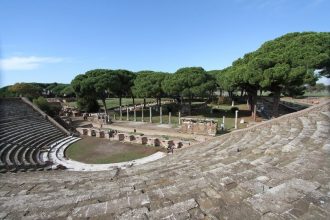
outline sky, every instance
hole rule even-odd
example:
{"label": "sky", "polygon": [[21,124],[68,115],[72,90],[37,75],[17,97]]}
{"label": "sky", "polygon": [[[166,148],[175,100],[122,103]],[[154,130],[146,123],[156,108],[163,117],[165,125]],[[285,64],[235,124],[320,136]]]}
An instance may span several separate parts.
{"label": "sky", "polygon": [[[319,32],[330,32],[330,0],[157,0],[28,0],[0,0],[0,87],[20,82],[50,82],[69,83],[77,75],[96,68],[127,69],[132,71],[149,70],[169,72],[174,72],[181,67],[194,66],[200,66],[207,70],[220,69],[230,66],[232,62],[246,53],[256,50],[264,42],[290,32],[314,31]],[[329,85],[329,81],[322,80]]]}

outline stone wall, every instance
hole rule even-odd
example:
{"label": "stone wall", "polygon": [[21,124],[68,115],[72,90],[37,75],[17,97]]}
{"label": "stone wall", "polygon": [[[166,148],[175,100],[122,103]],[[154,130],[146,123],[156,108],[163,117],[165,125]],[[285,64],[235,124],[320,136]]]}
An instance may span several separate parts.
{"label": "stone wall", "polygon": [[193,134],[208,135],[215,136],[217,131],[218,122],[216,120],[210,119],[187,118],[186,118],[181,118],[181,132],[186,133]]}
{"label": "stone wall", "polygon": [[177,148],[183,148],[191,145],[189,141],[186,141],[169,139],[154,137],[149,137],[144,135],[118,132],[119,131],[108,130],[104,130],[97,128],[84,128],[80,127],[76,129],[81,135],[98,137],[99,138],[103,138],[129,143],[133,143],[151,146],[158,147],[162,147],[166,148],[170,147]]}

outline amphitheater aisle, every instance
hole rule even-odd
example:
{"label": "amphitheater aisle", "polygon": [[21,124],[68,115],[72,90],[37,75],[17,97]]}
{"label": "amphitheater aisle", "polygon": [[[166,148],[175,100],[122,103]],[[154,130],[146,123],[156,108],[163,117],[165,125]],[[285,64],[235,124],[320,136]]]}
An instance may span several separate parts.
{"label": "amphitheater aisle", "polygon": [[116,169],[104,172],[84,172],[52,171],[5,173],[0,176],[0,218],[11,219],[78,219],[82,218],[103,219],[330,219],[330,111],[329,102],[269,121],[253,127],[230,133],[175,152],[174,154],[150,163],[125,169]]}

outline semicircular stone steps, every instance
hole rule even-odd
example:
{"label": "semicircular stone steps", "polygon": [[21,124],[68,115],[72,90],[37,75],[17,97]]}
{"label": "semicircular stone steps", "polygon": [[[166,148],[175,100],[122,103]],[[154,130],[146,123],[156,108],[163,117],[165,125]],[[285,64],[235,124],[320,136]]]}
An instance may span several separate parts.
{"label": "semicircular stone steps", "polygon": [[40,151],[49,148],[52,143],[61,140],[66,136],[63,132],[48,121],[37,112],[33,110],[30,106],[26,104],[19,98],[13,98],[11,99],[0,99],[0,143],[2,147],[0,149],[1,166],[0,172],[15,171],[13,172],[30,170],[47,168],[46,161],[40,159]]}

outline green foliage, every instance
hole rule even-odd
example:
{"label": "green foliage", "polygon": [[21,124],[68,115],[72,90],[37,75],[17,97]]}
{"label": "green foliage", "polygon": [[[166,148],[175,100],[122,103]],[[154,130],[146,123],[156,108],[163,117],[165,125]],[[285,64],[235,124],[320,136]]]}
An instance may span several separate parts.
{"label": "green foliage", "polygon": [[164,92],[162,88],[162,82],[167,75],[166,73],[147,71],[142,71],[137,74],[135,81],[134,79],[134,85],[132,89],[134,96],[142,98],[149,97],[159,98],[163,96]]}
{"label": "green foliage", "polygon": [[132,94],[132,88],[134,84],[134,81],[136,76],[137,75],[132,72],[127,70],[118,69],[120,70],[114,70],[114,72],[118,77],[119,81],[118,82],[118,86],[113,92],[119,97],[131,96]]}
{"label": "green foliage", "polygon": [[207,92],[215,90],[216,84],[214,77],[211,75],[206,73],[204,69],[200,67],[189,67],[185,68],[182,68],[176,71],[176,73],[171,75],[166,76],[162,84],[162,87],[165,92],[170,95],[179,95],[185,97],[191,98],[194,96],[203,96],[207,94]]}
{"label": "green foliage", "polygon": [[47,114],[51,116],[54,116],[58,114],[61,108],[61,107],[56,106],[52,105],[49,103],[47,101],[44,97],[41,96],[33,100],[33,103],[37,106],[43,111]]}
{"label": "green foliage", "polygon": [[25,96],[31,99],[37,97],[41,95],[41,90],[42,90],[38,85],[34,85],[29,83],[17,83],[9,87],[9,92],[24,96]]}
{"label": "green foliage", "polygon": [[10,90],[10,86],[6,86],[2,88],[0,88],[0,96],[1,98],[10,97],[15,97],[18,95]]}
{"label": "green foliage", "polygon": [[75,94],[73,89],[71,85],[67,85],[64,89],[61,90],[60,95],[66,97],[74,97]]}
{"label": "green foliage", "polygon": [[[217,79],[219,86],[225,87],[228,86],[238,86],[245,89],[251,97],[255,97],[259,88],[273,92],[274,97],[274,114],[277,115],[278,103],[281,93],[288,94],[293,96],[302,94],[305,84],[314,85],[318,77],[313,74],[316,69],[321,70],[320,75],[328,76],[330,68],[330,33],[302,32],[304,33],[290,33],[270,41],[266,42],[257,50],[247,54],[242,58],[235,61],[232,66],[224,70],[224,75],[219,73]],[[255,104],[255,98],[251,98],[250,104]],[[229,76],[229,80],[225,78],[227,73]]]}
{"label": "green foliage", "polygon": [[125,70],[114,70],[100,69],[96,69],[87,72],[84,74],[77,75],[71,83],[72,87],[80,101],[79,108],[90,109],[97,109],[95,104],[97,99],[101,99],[107,113],[106,101],[105,103],[106,98],[112,95],[119,97],[121,100],[121,97],[131,95],[132,93],[131,89],[134,81],[135,76],[132,72]]}
{"label": "green foliage", "polygon": [[58,83],[54,82],[56,83],[16,83],[15,85],[9,86],[4,87],[0,89],[0,96],[3,97],[15,97],[20,95],[25,96],[31,99],[38,97],[42,95],[49,97],[72,97],[75,95],[73,90],[70,84],[64,84]]}
{"label": "green foliage", "polygon": [[222,90],[224,90],[230,92],[234,91],[237,87],[237,82],[235,82],[234,73],[230,71],[234,70],[233,69],[227,68],[226,69],[218,71],[217,72],[216,76],[216,80],[218,87]]}
{"label": "green foliage", "polygon": [[77,100],[77,106],[81,111],[90,112],[98,112],[100,108],[100,107],[96,99],[94,99],[83,97],[79,97]]}

